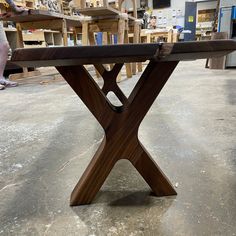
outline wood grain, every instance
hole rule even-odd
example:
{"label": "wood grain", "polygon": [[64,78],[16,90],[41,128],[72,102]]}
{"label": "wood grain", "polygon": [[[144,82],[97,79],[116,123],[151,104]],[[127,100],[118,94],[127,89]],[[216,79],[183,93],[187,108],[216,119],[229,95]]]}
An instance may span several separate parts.
{"label": "wood grain", "polygon": [[[104,80],[104,86],[101,90],[83,66],[57,67],[58,70],[72,88],[85,104],[104,129],[105,135],[104,139],[101,145],[73,191],[71,197],[71,206],[91,203],[113,167],[118,160],[122,159],[126,159],[130,161],[143,177],[157,196],[173,195],[177,193],[167,178],[148,153],[144,148],[138,139],[138,130],[141,122],[173,71],[178,62],[153,62],[152,60],[149,64],[128,99],[116,85],[116,78],[123,64],[116,64],[111,71],[106,71],[105,68],[97,67],[98,70],[102,71],[102,76]],[[113,91],[124,105],[118,107],[111,104],[106,96],[109,91]]]}
{"label": "wood grain", "polygon": [[133,62],[145,61],[154,59],[158,61],[169,61],[192,60],[212,57],[221,56],[236,50],[236,41],[232,40],[219,40],[217,41],[187,42],[181,43],[148,44],[133,44],[115,45],[93,46],[84,46],[48,48],[28,49],[19,49],[15,50],[12,59],[13,62],[23,66],[53,66],[95,64],[101,63],[102,64],[116,63]]}

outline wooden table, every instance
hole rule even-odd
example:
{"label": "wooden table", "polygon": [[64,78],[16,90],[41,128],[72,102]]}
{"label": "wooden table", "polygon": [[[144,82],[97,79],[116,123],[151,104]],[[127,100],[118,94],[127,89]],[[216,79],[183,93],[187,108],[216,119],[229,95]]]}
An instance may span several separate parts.
{"label": "wooden table", "polygon": [[[157,42],[159,38],[161,38],[165,39],[166,42],[170,43],[174,43],[178,41],[178,37],[177,33],[173,33],[173,31],[172,29],[168,30],[152,29],[142,29],[141,32],[141,41],[144,42],[150,43],[153,42]],[[142,40],[143,39],[145,40]]]}
{"label": "wooden table", "polygon": [[[236,42],[229,40],[215,41],[193,42],[167,44],[140,44],[120,45],[53,48],[23,49],[16,50],[13,55],[12,61],[22,66],[55,66],[64,78],[92,113],[104,129],[105,135],[101,144],[89,165],[71,194],[71,200],[70,202],[71,206],[91,203],[113,167],[118,160],[123,159],[128,159],[134,166],[146,181],[157,196],[163,196],[176,195],[177,193],[165,175],[154,161],[140,142],[138,138],[138,131],[140,124],[174,70],[180,60],[191,60],[216,56],[222,56],[236,50]],[[128,98],[123,93],[116,83],[116,78],[123,64],[127,62],[137,62],[151,60]],[[93,64],[100,72],[104,80],[104,84],[101,90],[86,69],[85,64]],[[113,91],[122,103],[122,106],[116,106],[112,105],[106,96],[109,91]],[[110,71],[106,71],[101,63],[107,64],[111,63],[115,63],[114,68]]]}

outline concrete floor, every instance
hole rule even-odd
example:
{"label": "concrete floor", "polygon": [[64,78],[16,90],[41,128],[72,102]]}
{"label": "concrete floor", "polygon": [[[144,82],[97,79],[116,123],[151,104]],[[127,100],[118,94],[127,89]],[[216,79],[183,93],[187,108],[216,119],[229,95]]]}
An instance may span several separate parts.
{"label": "concrete floor", "polygon": [[[131,165],[126,161],[121,161],[117,164],[92,204],[73,208],[69,207],[70,193],[82,174],[102,140],[103,132],[101,128],[87,109],[64,81],[59,79],[52,81],[50,76],[20,81],[20,87],[0,91],[0,157],[0,235],[69,235],[90,236],[117,235],[121,236],[152,235],[236,235],[236,70],[217,71],[204,69],[205,61],[184,62],[179,65],[141,125],[139,135],[141,141],[175,186],[178,193],[177,197],[166,197],[160,198],[150,195],[150,189]],[[137,81],[136,77],[119,84],[127,95]]]}

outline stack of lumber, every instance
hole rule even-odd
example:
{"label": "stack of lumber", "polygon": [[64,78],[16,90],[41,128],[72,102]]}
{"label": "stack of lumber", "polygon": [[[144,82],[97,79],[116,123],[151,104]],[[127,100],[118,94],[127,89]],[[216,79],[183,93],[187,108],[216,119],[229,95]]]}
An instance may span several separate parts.
{"label": "stack of lumber", "polygon": [[61,7],[59,1],[55,0],[39,0],[38,7],[38,9],[42,10],[46,10],[54,12],[61,12]]}
{"label": "stack of lumber", "polygon": [[68,15],[72,15],[72,7],[71,9],[70,4],[71,0],[62,0],[62,10],[63,14]]}

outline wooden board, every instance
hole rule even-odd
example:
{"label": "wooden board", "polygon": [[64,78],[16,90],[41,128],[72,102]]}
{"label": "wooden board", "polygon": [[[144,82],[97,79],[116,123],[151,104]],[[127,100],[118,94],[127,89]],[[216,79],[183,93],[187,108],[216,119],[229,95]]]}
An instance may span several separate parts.
{"label": "wooden board", "polygon": [[31,33],[23,33],[23,41],[45,41],[45,39],[44,32],[42,31],[35,31]]}
{"label": "wooden board", "polygon": [[153,44],[133,44],[115,45],[93,46],[58,47],[54,48],[23,49],[15,50],[12,57],[12,61],[22,66],[55,66],[66,65],[89,64],[97,64],[101,63],[104,64],[126,62],[136,62],[150,60],[152,59],[158,61],[168,61],[191,60],[221,56],[236,50],[236,42],[233,40],[220,40],[216,41],[187,42],[175,43]]}
{"label": "wooden board", "polygon": [[120,13],[120,12],[110,7],[92,7],[90,8],[84,8],[79,10],[80,13],[84,15],[91,16],[110,16],[119,15]]}

